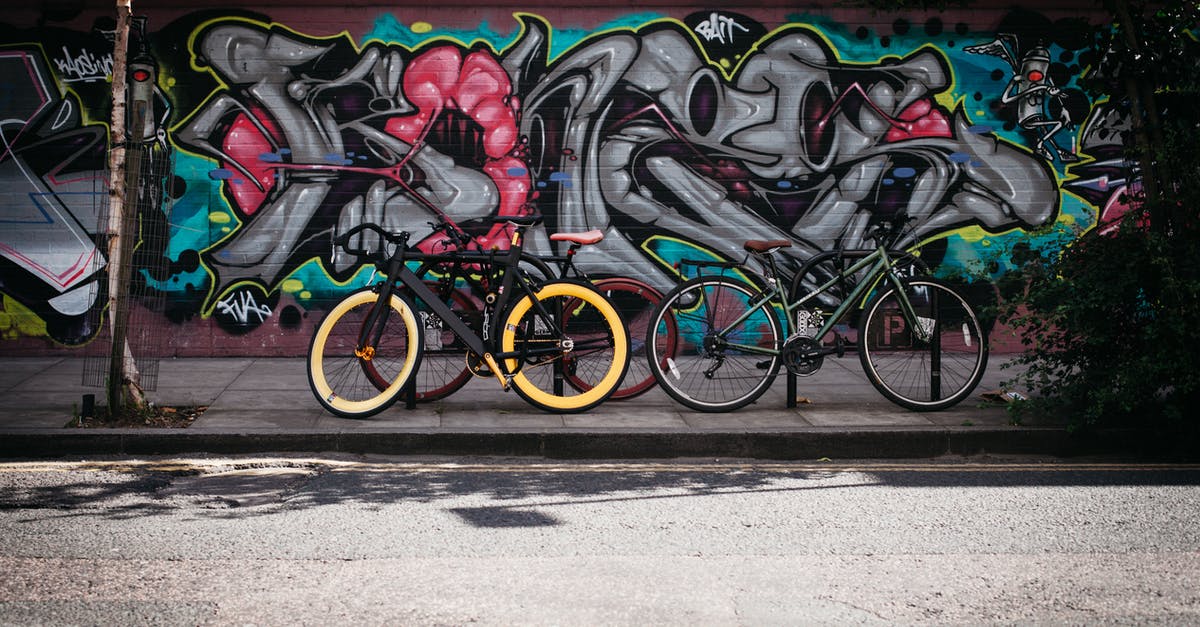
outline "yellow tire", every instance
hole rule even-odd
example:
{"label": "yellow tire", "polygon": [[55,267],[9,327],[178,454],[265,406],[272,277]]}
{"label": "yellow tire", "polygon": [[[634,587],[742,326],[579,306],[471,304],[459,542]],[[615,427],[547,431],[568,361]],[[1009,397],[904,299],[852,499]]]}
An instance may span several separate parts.
{"label": "yellow tire", "polygon": [[368,288],[349,295],[331,310],[314,332],[308,355],[308,375],[311,389],[322,406],[335,415],[350,418],[365,418],[385,410],[396,401],[418,367],[422,349],[422,333],[412,305],[400,295],[392,295],[386,323],[378,342],[364,351],[358,349],[359,337],[372,307],[379,297]]}
{"label": "yellow tire", "polygon": [[[546,284],[536,292],[536,299],[554,317],[549,322],[539,316],[531,298],[526,295],[513,304],[506,314],[501,337],[501,349],[507,356],[516,353],[519,357],[503,359],[505,371],[514,374],[512,382],[518,394],[535,406],[550,412],[565,413],[585,411],[603,402],[619,387],[628,366],[629,356],[628,332],[617,310],[607,298],[589,284],[560,279]],[[560,337],[573,342],[573,348],[564,351]],[[568,379],[572,381],[583,385],[567,384]]]}

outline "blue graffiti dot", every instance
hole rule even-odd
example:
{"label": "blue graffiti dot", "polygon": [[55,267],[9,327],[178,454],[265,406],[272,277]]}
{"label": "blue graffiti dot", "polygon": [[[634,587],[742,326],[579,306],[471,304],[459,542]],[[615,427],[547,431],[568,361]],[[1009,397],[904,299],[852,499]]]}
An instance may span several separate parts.
{"label": "blue graffiti dot", "polygon": [[776,183],[777,188],[782,189],[789,189],[792,187],[792,183],[790,181],[782,180]]}
{"label": "blue graffiti dot", "polygon": [[226,169],[214,169],[209,172],[209,177],[214,180],[227,180],[232,178],[233,174],[230,170]]}
{"label": "blue graffiti dot", "polygon": [[367,155],[359,155],[358,154],[357,159],[361,161],[365,161],[369,158],[368,157]]}
{"label": "blue graffiti dot", "polygon": [[342,164],[347,161],[344,156],[335,154],[327,154],[322,157],[327,162],[333,164]]}
{"label": "blue graffiti dot", "polygon": [[988,134],[992,132],[994,128],[989,125],[973,125],[968,128],[968,131],[974,134]]}
{"label": "blue graffiti dot", "polygon": [[276,153],[261,153],[259,156],[259,160],[265,162],[270,162],[277,163],[282,161],[282,157]]}
{"label": "blue graffiti dot", "polygon": [[291,152],[290,148],[282,148],[277,152],[282,155],[289,155],[292,153]]}
{"label": "blue graffiti dot", "polygon": [[549,179],[553,182],[560,182],[569,185],[571,178],[570,174],[562,172],[555,172],[550,175]]}
{"label": "blue graffiti dot", "polygon": [[910,178],[916,175],[915,169],[910,167],[901,167],[893,170],[893,175],[897,178]]}
{"label": "blue graffiti dot", "polygon": [[528,169],[521,167],[511,167],[507,169],[507,174],[510,176],[523,176],[528,173]]}
{"label": "blue graffiti dot", "polygon": [[960,163],[958,164],[967,163],[971,159],[970,155],[965,153],[960,152],[956,152],[949,155],[949,160],[954,163]]}
{"label": "blue graffiti dot", "polygon": [[891,185],[895,184],[895,180],[890,178],[885,178],[881,181],[884,186]]}
{"label": "blue graffiti dot", "polygon": [[980,161],[972,161],[970,165],[973,167],[975,167],[979,168],[985,166],[984,162]]}
{"label": "blue graffiti dot", "polygon": [[544,181],[537,181],[535,185],[539,188],[543,188],[547,187],[547,183]]}

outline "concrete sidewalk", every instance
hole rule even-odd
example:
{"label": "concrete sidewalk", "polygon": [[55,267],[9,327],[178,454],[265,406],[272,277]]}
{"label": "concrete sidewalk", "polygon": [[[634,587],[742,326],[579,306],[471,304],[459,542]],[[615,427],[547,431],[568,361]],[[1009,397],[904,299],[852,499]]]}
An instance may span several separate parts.
{"label": "concrete sidewalk", "polygon": [[157,404],[209,408],[187,429],[83,429],[66,427],[88,393],[103,399],[103,389],[82,386],[83,358],[0,358],[0,457],[32,457],[111,454],[330,452],[386,454],[514,455],[590,458],[725,457],[786,459],[933,457],[948,454],[1029,454],[1064,455],[1082,452],[1064,429],[1053,426],[1012,426],[1003,407],[986,404],[978,395],[1013,377],[994,357],[983,382],[970,399],[943,413],[908,412],[884,399],[867,381],[856,358],[829,359],[817,375],[799,379],[798,394],[811,402],[787,408],[783,375],[760,401],[735,412],[712,414],[689,411],[657,389],[629,401],[611,401],[583,414],[547,414],[528,405],[514,393],[501,391],[493,379],[476,379],[450,398],[408,409],[402,403],[369,420],[340,419],[325,412],[311,396],[302,359],[256,358],[202,358],[161,360],[157,388],[147,395]]}

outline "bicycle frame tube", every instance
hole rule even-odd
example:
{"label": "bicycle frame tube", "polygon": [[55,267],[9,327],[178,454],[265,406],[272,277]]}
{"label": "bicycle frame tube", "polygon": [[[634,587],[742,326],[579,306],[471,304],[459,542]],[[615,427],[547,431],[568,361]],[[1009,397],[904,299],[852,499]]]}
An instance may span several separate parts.
{"label": "bicycle frame tube", "polygon": [[419,299],[423,300],[428,308],[442,320],[458,336],[466,343],[469,349],[479,355],[484,355],[487,351],[481,338],[464,323],[421,279],[406,266],[402,266],[396,276],[397,280],[411,290]]}
{"label": "bicycle frame tube", "polygon": [[[882,279],[887,281],[895,288],[903,315],[910,324],[916,322],[916,315],[907,295],[902,288],[902,283],[894,271],[895,263],[883,246],[879,247],[827,281],[790,304],[785,302],[784,306],[787,313],[787,327],[789,336],[794,313],[812,299],[831,288],[835,284],[868,268],[866,280],[857,282],[854,287],[818,330],[815,337],[823,338]],[[914,325],[921,340],[928,340],[926,331],[919,325]]]}
{"label": "bicycle frame tube", "polygon": [[[798,299],[789,303],[785,302],[788,336],[792,333],[794,313],[815,298],[843,280],[869,268],[868,277],[875,277],[889,269],[889,261],[883,249],[877,249],[859,260],[830,279]],[[875,282],[874,280],[859,281],[817,331],[816,337],[821,338],[831,331],[855,305]]]}
{"label": "bicycle frame tube", "polygon": [[[482,262],[501,265],[506,269],[500,285],[496,288],[497,297],[494,303],[485,304],[499,314],[490,319],[490,328],[486,329],[486,338],[499,338],[503,322],[501,318],[516,289],[523,296],[529,296],[537,314],[549,319],[554,318],[534,296],[535,291],[529,282],[519,277],[518,263],[532,258],[523,252],[521,240],[523,229],[518,229],[509,252],[500,256],[479,252],[478,256],[458,254],[454,255],[433,255],[423,254],[416,257],[422,261],[441,260],[463,263]],[[398,282],[408,288],[463,341],[471,351],[486,358],[489,354],[501,362],[505,359],[525,356],[529,351],[522,354],[492,353],[488,350],[490,342],[479,336],[468,326],[406,265],[401,263],[399,269],[392,274]],[[542,351],[534,351],[533,354],[558,352],[559,347]]]}
{"label": "bicycle frame tube", "polygon": [[[756,292],[753,297],[758,300],[739,317],[725,325],[725,327],[715,335],[725,341],[727,346],[734,347],[745,352],[771,355],[778,354],[778,349],[765,349],[761,347],[728,342],[727,335],[730,329],[734,329],[751,316],[760,310],[769,307],[772,302],[779,302],[784,304],[786,312],[786,303],[782,295],[782,291],[776,283],[772,282],[769,290]],[[773,311],[767,315],[776,315]]]}
{"label": "bicycle frame tube", "polygon": [[[757,293],[758,302],[737,319],[728,324],[728,328],[734,328],[759,310],[777,303],[781,305],[785,315],[784,325],[785,337],[790,337],[794,332],[794,314],[809,302],[841,281],[867,269],[868,280],[858,282],[818,330],[815,337],[822,338],[831,331],[838,322],[883,278],[896,288],[903,313],[910,324],[915,322],[916,315],[898,277],[893,270],[895,264],[884,247],[879,247],[827,281],[794,301],[789,301],[785,296],[778,280],[770,282],[770,289]],[[731,343],[730,345],[747,352],[774,354],[779,351]],[[921,340],[928,340],[928,333],[918,324],[913,324]],[[723,332],[717,335],[724,338]]]}

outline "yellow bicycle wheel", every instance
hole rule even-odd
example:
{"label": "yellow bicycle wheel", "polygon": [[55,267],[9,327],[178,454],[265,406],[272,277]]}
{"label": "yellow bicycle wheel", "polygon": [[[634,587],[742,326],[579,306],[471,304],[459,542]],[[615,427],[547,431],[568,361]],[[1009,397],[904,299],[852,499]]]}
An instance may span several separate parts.
{"label": "yellow bicycle wheel", "polygon": [[[544,410],[558,413],[579,412],[592,408],[610,397],[620,384],[628,367],[629,343],[626,327],[615,307],[605,296],[588,284],[562,279],[544,284],[534,296],[548,316],[543,316],[534,305],[534,299],[526,295],[513,304],[506,315],[501,337],[501,351],[518,356],[504,360],[505,371],[514,374],[512,382],[518,394],[528,402]],[[568,385],[567,378],[586,385]]]}
{"label": "yellow bicycle wheel", "polygon": [[377,343],[364,350],[358,347],[359,339],[371,309],[379,297],[368,288],[351,294],[334,307],[315,330],[308,354],[308,373],[310,386],[317,400],[331,413],[346,418],[364,418],[383,411],[396,401],[418,367],[422,349],[422,328],[410,303],[399,295],[392,295],[383,330]]}

